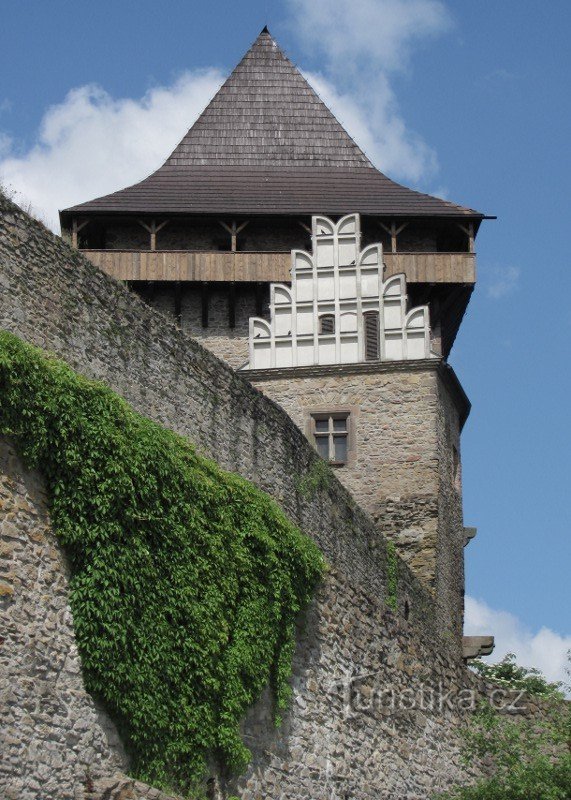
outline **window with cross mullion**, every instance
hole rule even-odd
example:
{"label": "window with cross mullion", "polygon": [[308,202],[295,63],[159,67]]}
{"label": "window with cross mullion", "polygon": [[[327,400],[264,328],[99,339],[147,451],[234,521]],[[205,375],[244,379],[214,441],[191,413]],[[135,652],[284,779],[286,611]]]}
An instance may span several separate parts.
{"label": "window with cross mullion", "polygon": [[348,451],[348,414],[320,414],[312,416],[313,428],[313,434],[316,448],[320,456],[331,463],[339,465],[347,463]]}

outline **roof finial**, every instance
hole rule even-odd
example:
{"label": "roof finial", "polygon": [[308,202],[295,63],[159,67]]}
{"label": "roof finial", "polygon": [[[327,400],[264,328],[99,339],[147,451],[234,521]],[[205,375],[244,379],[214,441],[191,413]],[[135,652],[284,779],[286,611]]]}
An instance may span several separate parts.
{"label": "roof finial", "polygon": [[260,35],[263,34],[270,34],[267,24],[266,24],[262,30]]}

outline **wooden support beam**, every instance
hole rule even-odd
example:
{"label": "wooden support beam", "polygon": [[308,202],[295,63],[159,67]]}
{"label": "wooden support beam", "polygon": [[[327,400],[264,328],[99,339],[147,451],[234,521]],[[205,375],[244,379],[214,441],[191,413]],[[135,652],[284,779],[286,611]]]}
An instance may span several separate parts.
{"label": "wooden support beam", "polygon": [[175,320],[178,327],[181,328],[182,326],[182,286],[181,281],[175,281],[174,298],[174,304]]}
{"label": "wooden support beam", "polygon": [[468,252],[473,253],[475,252],[475,238],[474,225],[471,221],[467,226],[461,223],[457,223],[458,227],[465,233],[468,239]]}
{"label": "wooden support beam", "polygon": [[232,281],[229,286],[228,303],[228,320],[229,328],[234,329],[236,325],[236,300],[235,283]]}
{"label": "wooden support beam", "polygon": [[206,282],[202,282],[201,287],[201,323],[203,328],[207,328],[209,321],[209,284]]}
{"label": "wooden support beam", "polygon": [[148,226],[143,220],[139,219],[138,222],[141,226],[149,232],[150,236],[150,250],[155,252],[156,248],[156,236],[158,232],[168,224],[169,220],[166,220],[159,224],[158,225],[153,218]]}
{"label": "wooden support beam", "polygon": [[248,219],[241,224],[239,226],[235,220],[232,221],[231,225],[229,225],[223,221],[219,219],[219,223],[231,236],[231,252],[237,252],[237,236],[249,223]]}
{"label": "wooden support beam", "polygon": [[474,224],[470,223],[468,227],[469,227],[469,231],[468,235],[469,239],[469,251],[470,253],[474,253],[475,249],[475,245]]}
{"label": "wooden support beam", "polygon": [[406,222],[397,227],[396,223],[393,219],[391,222],[390,227],[386,226],[381,220],[377,220],[380,227],[384,229],[391,237],[391,252],[396,254],[397,250],[397,237],[404,228],[410,223]]}
{"label": "wooden support beam", "polygon": [[304,222],[300,220],[298,220],[298,224],[307,232],[311,235],[312,234],[312,230],[310,226],[309,226]]}
{"label": "wooden support beam", "polygon": [[77,218],[74,217],[72,220],[72,245],[76,250],[78,247],[78,235],[81,230],[88,224],[89,220],[86,220],[78,224]]}

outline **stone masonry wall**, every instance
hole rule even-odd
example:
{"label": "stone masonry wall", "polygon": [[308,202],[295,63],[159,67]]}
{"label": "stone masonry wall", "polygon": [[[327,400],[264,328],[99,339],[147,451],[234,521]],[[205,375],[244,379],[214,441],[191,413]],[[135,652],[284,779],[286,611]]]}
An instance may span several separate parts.
{"label": "stone masonry wall", "polygon": [[[322,483],[315,482],[316,455],[302,433],[280,408],[120,284],[112,280],[5,199],[0,199],[0,326],[41,347],[56,353],[82,374],[105,381],[144,414],[190,438],[198,447],[228,469],[237,471],[273,495],[286,511],[319,545],[332,566],[301,635],[294,666],[294,700],[280,731],[269,727],[269,703],[260,702],[243,727],[254,752],[251,767],[240,782],[245,800],[255,797],[318,800],[340,796],[362,800],[422,800],[460,774],[457,727],[462,714],[456,702],[441,709],[386,709],[381,701],[367,709],[365,701],[384,687],[402,696],[403,688],[440,687],[453,695],[475,685],[452,647],[439,636],[434,606],[428,594],[403,562],[398,561],[394,598],[386,588],[394,583],[386,553],[386,544],[377,527],[334,476]],[[45,726],[33,726],[36,752],[45,747],[58,723],[57,714],[49,715]],[[2,723],[15,724],[20,709],[36,701],[38,691],[30,683]],[[356,693],[358,704],[344,712],[347,681],[365,681],[364,688]],[[30,768],[36,780],[40,780],[43,758],[31,756]],[[18,681],[19,663],[8,676],[9,684]],[[58,626],[51,632],[56,641],[60,635]],[[42,800],[61,796],[45,792]]]}
{"label": "stone masonry wall", "polygon": [[[233,328],[229,328],[229,285],[224,283],[209,285],[209,301],[208,326],[202,327],[202,298],[200,285],[196,283],[187,283],[180,286],[180,317],[178,323],[182,331],[197,340],[217,356],[235,369],[242,367],[249,359],[248,341],[250,317],[256,316],[256,286],[249,283],[235,284],[235,324]],[[175,321],[176,307],[175,295],[178,289],[173,285],[164,283],[150,287],[146,285],[134,288],[150,307],[162,312]],[[262,290],[265,307],[269,302],[269,290],[267,284]]]}
{"label": "stone masonry wall", "polygon": [[436,593],[441,615],[449,613],[451,630],[463,632],[464,619],[464,555],[465,537],[462,502],[460,422],[457,408],[443,385],[439,383],[436,422],[438,445],[439,482],[438,505],[438,525]]}
{"label": "stone masonry wall", "polygon": [[[219,219],[184,219],[171,218],[157,234],[156,245],[157,250],[204,250],[208,251],[231,250],[231,235],[220,223]],[[242,251],[276,251],[287,252],[293,249],[304,249],[310,246],[310,234],[301,226],[296,218],[278,218],[271,219],[253,218],[237,236],[237,248]],[[112,222],[92,220],[80,233],[80,243],[89,248],[129,249],[144,250],[150,249],[150,234],[135,218]],[[164,222],[164,218],[157,218],[158,225]],[[70,236],[69,231],[65,231],[66,238]],[[307,217],[306,224],[310,224],[311,220]],[[232,221],[227,219],[224,223],[228,224]]]}
{"label": "stone masonry wall", "polygon": [[79,656],[74,638],[72,617],[67,598],[67,565],[51,530],[41,478],[25,470],[7,440],[0,439],[0,516],[2,635],[0,654],[0,690],[3,700],[2,711],[4,722],[2,733],[0,775],[1,795],[8,800],[33,800],[41,796],[73,800],[78,789],[94,778],[127,768],[127,760],[113,725],[84,689]]}
{"label": "stone masonry wall", "polygon": [[47,501],[41,476],[25,469],[10,440],[0,437],[0,602],[2,619],[0,653],[0,689],[3,723],[0,733],[0,796],[5,800],[104,800],[169,800],[167,795],[127,777],[128,761],[113,723],[85,690],[81,673],[81,663],[75,642],[69,596],[67,562],[51,528]]}
{"label": "stone masonry wall", "polygon": [[285,409],[309,439],[311,413],[349,411],[349,458],[346,464],[336,468],[336,476],[351,492],[361,507],[369,513],[386,536],[396,542],[400,554],[413,571],[436,595],[439,624],[443,630],[449,628],[459,644],[462,633],[463,583],[463,529],[461,496],[452,476],[453,447],[459,452],[459,417],[457,408],[445,386],[437,361],[413,364],[392,364],[307,368],[299,377],[299,371],[285,369],[247,372],[255,386]]}

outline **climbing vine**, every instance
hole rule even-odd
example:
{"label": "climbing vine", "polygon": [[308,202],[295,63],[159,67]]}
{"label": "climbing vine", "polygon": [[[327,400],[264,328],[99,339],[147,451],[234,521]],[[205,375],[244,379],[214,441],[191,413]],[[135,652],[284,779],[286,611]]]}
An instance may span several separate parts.
{"label": "climbing vine", "polygon": [[308,603],[325,566],[316,545],[289,521],[270,497],[239,476],[222,471],[216,464],[198,455],[189,441],[139,415],[109,388],[81,377],[64,364],[4,332],[0,334],[0,433],[13,437],[27,466],[41,469],[47,485],[53,525],[70,563],[70,600],[87,690],[102,700],[119,727],[131,756],[133,776],[160,787],[188,793],[204,775],[207,760],[216,756],[232,770],[244,769],[250,755],[239,734],[239,722],[269,682],[273,690],[277,712],[287,706],[296,617]]}
{"label": "climbing vine", "polygon": [[294,480],[296,488],[302,497],[307,500],[313,499],[317,493],[322,490],[326,490],[329,486],[333,477],[331,468],[326,461],[320,458],[316,457],[305,474],[299,476]]}

